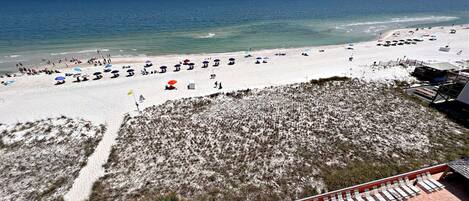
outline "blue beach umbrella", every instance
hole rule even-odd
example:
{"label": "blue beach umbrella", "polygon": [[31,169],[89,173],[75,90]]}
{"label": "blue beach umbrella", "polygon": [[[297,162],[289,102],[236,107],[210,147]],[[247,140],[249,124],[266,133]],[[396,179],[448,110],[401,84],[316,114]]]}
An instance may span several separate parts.
{"label": "blue beach umbrella", "polygon": [[82,69],[79,67],[75,67],[73,70],[77,72],[82,72]]}
{"label": "blue beach umbrella", "polygon": [[61,81],[65,80],[65,77],[61,76],[59,76],[54,79],[57,81]]}
{"label": "blue beach umbrella", "polygon": [[112,64],[107,64],[105,67],[105,68],[109,68],[112,67]]}

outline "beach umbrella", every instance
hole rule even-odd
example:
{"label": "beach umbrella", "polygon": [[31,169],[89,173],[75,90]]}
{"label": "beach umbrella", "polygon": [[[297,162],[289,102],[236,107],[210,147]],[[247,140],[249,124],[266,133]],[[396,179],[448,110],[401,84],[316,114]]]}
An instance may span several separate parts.
{"label": "beach umbrella", "polygon": [[134,72],[134,69],[128,69],[127,72]]}
{"label": "beach umbrella", "polygon": [[96,76],[98,75],[101,75],[103,73],[99,72],[96,72],[92,74]]}
{"label": "beach umbrella", "polygon": [[107,64],[105,67],[105,68],[109,68],[112,67],[112,64]]}
{"label": "beach umbrella", "polygon": [[270,58],[269,57],[265,57],[262,59],[266,60]]}
{"label": "beach umbrella", "polygon": [[65,77],[61,76],[59,76],[54,79],[57,81],[61,81],[65,80]]}
{"label": "beach umbrella", "polygon": [[215,59],[214,62],[220,62],[220,59]]}
{"label": "beach umbrella", "polygon": [[82,69],[79,67],[75,67],[73,70],[77,72],[82,72]]}
{"label": "beach umbrella", "polygon": [[181,65],[180,64],[176,64],[176,65],[173,66],[175,67],[181,67]]}
{"label": "beach umbrella", "polygon": [[16,81],[12,80],[9,80],[2,83],[6,86],[14,83]]}
{"label": "beach umbrella", "polygon": [[207,64],[210,62],[208,61],[204,61],[201,63]]}
{"label": "beach umbrella", "polygon": [[[262,57],[258,57],[255,59],[260,60],[262,59]],[[231,60],[230,59],[230,61],[231,61]]]}
{"label": "beach umbrella", "polygon": [[235,59],[234,58],[230,58],[229,61],[235,61]]}
{"label": "beach umbrella", "polygon": [[177,83],[177,81],[175,80],[172,80],[168,81],[169,86],[170,85],[173,85]]}
{"label": "beach umbrella", "polygon": [[182,62],[187,63],[191,61],[188,59],[186,59]]}
{"label": "beach umbrella", "polygon": [[168,66],[162,66],[159,68],[164,69],[168,68],[166,67]]}
{"label": "beach umbrella", "polygon": [[119,70],[114,70],[110,72],[113,74],[119,73]]}
{"label": "beach umbrella", "polygon": [[147,64],[152,63],[150,60],[148,60],[144,62]]}

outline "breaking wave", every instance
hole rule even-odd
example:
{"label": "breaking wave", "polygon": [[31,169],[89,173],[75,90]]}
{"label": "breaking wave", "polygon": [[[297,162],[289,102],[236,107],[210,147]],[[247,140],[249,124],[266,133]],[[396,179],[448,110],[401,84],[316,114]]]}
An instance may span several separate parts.
{"label": "breaking wave", "polygon": [[214,33],[209,33],[206,35],[196,37],[202,39],[212,38],[216,36],[216,34]]}
{"label": "breaking wave", "polygon": [[417,17],[409,18],[411,17],[393,18],[389,19],[391,20],[378,21],[374,21],[362,22],[352,23],[344,25],[343,26],[347,27],[354,26],[375,25],[388,24],[401,23],[422,22],[438,22],[449,21],[458,19],[458,17],[448,16],[430,16],[426,17]]}
{"label": "breaking wave", "polygon": [[[90,49],[88,50],[84,50],[73,52],[66,52],[54,53],[50,53],[50,55],[55,56],[60,55],[77,54],[94,53],[96,53],[98,49]],[[99,49],[99,51],[103,52],[107,52],[110,50],[108,49]]]}

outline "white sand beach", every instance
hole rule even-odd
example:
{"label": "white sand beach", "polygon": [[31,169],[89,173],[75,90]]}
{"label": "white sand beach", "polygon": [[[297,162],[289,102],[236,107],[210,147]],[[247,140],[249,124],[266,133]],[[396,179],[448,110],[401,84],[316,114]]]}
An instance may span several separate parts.
{"label": "white sand beach", "polygon": [[[345,76],[370,80],[389,81],[396,80],[412,80],[409,74],[411,69],[399,67],[376,69],[369,67],[375,62],[383,62],[400,59],[409,59],[427,62],[449,62],[454,64],[458,61],[469,60],[469,25],[451,27],[435,27],[431,29],[403,29],[391,31],[381,40],[395,40],[413,38],[424,40],[415,44],[387,47],[377,46],[377,40],[361,43],[327,46],[290,49],[279,49],[255,51],[251,53],[253,57],[245,58],[244,52],[191,55],[171,55],[150,57],[112,58],[113,68],[121,71],[120,77],[112,79],[107,72],[102,79],[76,83],[74,77],[67,77],[66,84],[56,85],[54,78],[59,74],[1,78],[2,81],[15,80],[13,84],[0,87],[0,122],[10,124],[64,115],[68,117],[79,117],[99,124],[104,122],[108,128],[96,151],[90,157],[88,163],[81,171],[72,188],[65,197],[66,200],[83,200],[88,197],[94,181],[104,175],[103,165],[106,161],[125,113],[137,113],[133,97],[126,94],[131,90],[138,96],[143,95],[146,100],[140,105],[140,109],[165,102],[169,100],[249,88],[256,88],[293,83],[334,76]],[[159,70],[159,66],[168,66],[168,72],[161,74],[140,75],[140,71],[146,60],[151,60],[155,66],[148,70]],[[173,66],[186,58],[196,63],[195,69],[190,71],[183,65],[180,72],[173,72]],[[85,73],[91,75],[97,71],[102,71],[103,67],[80,65]],[[165,86],[169,80],[177,80],[177,90],[165,90]],[[135,71],[135,77],[126,77],[126,69],[121,68],[130,65]],[[268,57],[268,63],[255,64],[256,57]],[[209,68],[201,68],[203,60],[211,58]],[[211,67],[215,58],[222,60],[220,67]],[[188,90],[187,86],[190,81],[195,82],[195,90]],[[438,49],[447,45],[452,49],[448,52],[443,52]],[[226,65],[231,57],[236,59],[236,65]],[[214,88],[214,81],[222,83],[223,89]],[[309,56],[300,55],[307,48]],[[274,56],[279,52],[286,53],[286,56]],[[72,72],[72,69],[61,69],[62,72]],[[456,34],[450,34],[450,29],[456,29]],[[216,74],[216,79],[210,79],[210,74]],[[435,35],[436,41],[427,40]],[[410,30],[416,31],[411,36]],[[353,55],[353,61],[348,60]],[[346,48],[351,46],[353,50]]]}

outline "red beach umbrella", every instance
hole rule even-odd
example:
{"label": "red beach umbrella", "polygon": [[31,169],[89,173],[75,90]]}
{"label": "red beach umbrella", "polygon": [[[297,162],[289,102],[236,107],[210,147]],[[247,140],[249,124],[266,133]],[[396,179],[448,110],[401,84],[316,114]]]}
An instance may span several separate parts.
{"label": "red beach umbrella", "polygon": [[170,85],[173,85],[177,83],[177,81],[175,80],[172,80],[168,81],[169,86]]}

